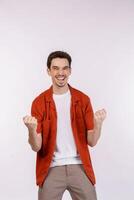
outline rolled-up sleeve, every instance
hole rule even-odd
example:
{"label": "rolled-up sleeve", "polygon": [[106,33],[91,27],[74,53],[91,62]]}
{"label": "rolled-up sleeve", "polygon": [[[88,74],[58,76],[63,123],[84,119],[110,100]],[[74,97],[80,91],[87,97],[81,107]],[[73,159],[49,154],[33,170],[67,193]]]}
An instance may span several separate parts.
{"label": "rolled-up sleeve", "polygon": [[35,117],[36,118],[38,123],[37,126],[36,132],[38,133],[42,133],[42,115],[41,110],[39,106],[39,103],[38,105],[36,100],[35,99],[32,103],[31,108],[31,116]]}
{"label": "rolled-up sleeve", "polygon": [[87,95],[86,101],[85,114],[85,118],[86,126],[87,130],[93,130],[94,128],[94,115],[92,106],[90,100],[90,99]]}

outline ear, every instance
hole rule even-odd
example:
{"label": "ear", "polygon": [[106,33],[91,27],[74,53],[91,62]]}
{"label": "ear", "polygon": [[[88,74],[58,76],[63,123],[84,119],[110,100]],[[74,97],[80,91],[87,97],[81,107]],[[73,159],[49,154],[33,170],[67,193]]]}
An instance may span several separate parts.
{"label": "ear", "polygon": [[69,71],[69,75],[71,75],[72,69],[72,67],[70,67]]}
{"label": "ear", "polygon": [[50,70],[51,69],[47,68],[47,72],[50,77]]}

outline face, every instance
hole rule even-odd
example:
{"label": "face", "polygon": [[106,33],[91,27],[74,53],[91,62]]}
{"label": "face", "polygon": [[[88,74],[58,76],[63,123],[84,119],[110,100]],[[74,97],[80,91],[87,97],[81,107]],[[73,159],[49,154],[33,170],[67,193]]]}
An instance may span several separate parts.
{"label": "face", "polygon": [[52,58],[50,69],[47,69],[48,75],[51,76],[52,80],[54,86],[59,87],[63,87],[67,85],[67,82],[69,77],[71,73],[71,67],[69,67],[69,63],[67,59],[63,58],[54,58],[53,60]]}

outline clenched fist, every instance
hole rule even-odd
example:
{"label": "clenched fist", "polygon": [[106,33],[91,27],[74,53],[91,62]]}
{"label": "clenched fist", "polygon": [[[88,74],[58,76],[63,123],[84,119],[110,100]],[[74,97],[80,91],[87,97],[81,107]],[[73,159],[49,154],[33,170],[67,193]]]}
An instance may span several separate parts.
{"label": "clenched fist", "polygon": [[30,116],[26,115],[28,116],[23,117],[23,121],[25,125],[26,125],[29,130],[36,130],[37,126],[37,119],[34,117]]}
{"label": "clenched fist", "polygon": [[102,123],[106,117],[106,113],[105,109],[101,109],[101,110],[96,111],[94,115],[94,119],[95,123],[99,124],[103,124]]}

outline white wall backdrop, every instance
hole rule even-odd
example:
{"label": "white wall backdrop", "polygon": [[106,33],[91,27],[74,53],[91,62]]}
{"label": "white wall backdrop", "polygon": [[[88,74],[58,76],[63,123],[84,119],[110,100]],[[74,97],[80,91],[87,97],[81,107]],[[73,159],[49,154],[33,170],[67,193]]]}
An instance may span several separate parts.
{"label": "white wall backdrop", "polygon": [[[96,187],[98,200],[120,200],[133,199],[134,193],[133,187],[134,177],[134,141],[133,121],[134,109],[134,96],[133,92],[134,78],[134,0],[67,0],[43,0],[25,0],[21,1],[17,0],[0,0],[0,90],[1,94],[0,103],[0,132],[1,136],[0,149],[0,199],[5,200],[37,200],[37,189],[35,181],[35,162],[36,154],[33,152],[28,144],[28,136],[26,127],[23,124],[22,117],[30,113],[30,108],[32,100],[41,92],[50,86],[51,81],[46,72],[46,60],[49,53],[55,50],[64,50],[71,54],[73,60],[72,65],[72,75],[69,81],[72,86],[81,90],[90,96],[93,104],[94,111],[104,107],[107,111],[107,118],[103,126],[101,138],[96,146],[91,149],[91,154],[97,182]],[[63,200],[70,200],[71,198],[67,191],[63,195]]]}

